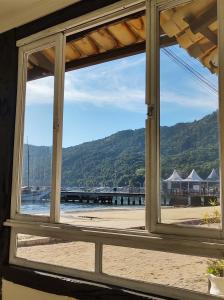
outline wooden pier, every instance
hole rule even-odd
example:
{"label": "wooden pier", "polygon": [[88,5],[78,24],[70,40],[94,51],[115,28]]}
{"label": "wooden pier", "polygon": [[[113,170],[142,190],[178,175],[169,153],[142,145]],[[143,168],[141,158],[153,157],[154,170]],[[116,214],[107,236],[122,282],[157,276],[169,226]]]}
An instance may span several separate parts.
{"label": "wooden pier", "polygon": [[87,192],[67,191],[62,191],[61,194],[61,202],[64,203],[68,202],[77,203],[93,204],[112,205],[144,205],[145,195],[144,193],[132,193],[110,192]]}

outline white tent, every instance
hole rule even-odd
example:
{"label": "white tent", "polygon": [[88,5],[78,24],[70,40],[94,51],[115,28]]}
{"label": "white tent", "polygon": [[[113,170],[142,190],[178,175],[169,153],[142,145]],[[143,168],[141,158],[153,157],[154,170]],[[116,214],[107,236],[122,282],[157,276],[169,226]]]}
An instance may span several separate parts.
{"label": "white tent", "polygon": [[184,181],[189,182],[201,182],[205,181],[197,174],[197,172],[193,169],[189,176],[185,179],[184,180]]}
{"label": "white tent", "polygon": [[219,182],[219,177],[215,170],[216,169],[212,169],[212,170],[208,177],[207,176],[207,181],[212,182]]}
{"label": "white tent", "polygon": [[183,180],[175,169],[174,170],[171,176],[165,180],[163,181],[170,182],[179,182],[183,181]]}

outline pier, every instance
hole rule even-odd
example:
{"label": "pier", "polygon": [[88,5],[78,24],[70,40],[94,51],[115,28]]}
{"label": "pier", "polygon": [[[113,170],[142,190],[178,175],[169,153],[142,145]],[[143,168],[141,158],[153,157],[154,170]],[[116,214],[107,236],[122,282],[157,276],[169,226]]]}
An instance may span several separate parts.
{"label": "pier", "polygon": [[108,205],[144,205],[145,201],[145,194],[143,193],[133,193],[111,192],[89,192],[67,191],[62,191],[61,194],[61,202],[64,203],[70,202],[73,203],[97,204]]}

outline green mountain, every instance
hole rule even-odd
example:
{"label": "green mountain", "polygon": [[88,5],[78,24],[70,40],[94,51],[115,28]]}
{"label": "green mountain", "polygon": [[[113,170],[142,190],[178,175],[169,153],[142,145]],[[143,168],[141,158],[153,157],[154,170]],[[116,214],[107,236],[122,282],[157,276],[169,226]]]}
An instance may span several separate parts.
{"label": "green mountain", "polygon": [[[108,137],[76,146],[63,149],[62,178],[62,186],[123,186],[127,185],[136,186],[142,186],[144,182],[145,130],[143,129],[120,131]],[[170,127],[165,126],[161,127],[161,167],[162,177],[165,178],[171,174],[174,168],[178,170],[182,176],[187,176],[194,167],[200,176],[205,177],[208,175],[212,168],[218,169],[218,148],[217,141],[218,137],[217,120],[217,111],[206,116],[200,120],[189,123],[180,123]],[[50,185],[51,163],[52,149],[48,147],[29,145],[30,159],[30,185]],[[27,185],[27,145],[25,145],[24,158],[24,169],[23,184]]]}

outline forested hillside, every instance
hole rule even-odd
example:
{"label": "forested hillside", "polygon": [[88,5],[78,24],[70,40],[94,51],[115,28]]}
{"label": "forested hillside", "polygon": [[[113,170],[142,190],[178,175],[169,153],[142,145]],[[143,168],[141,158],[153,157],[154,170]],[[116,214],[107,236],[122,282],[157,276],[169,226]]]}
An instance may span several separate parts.
{"label": "forested hillside", "polygon": [[[144,181],[144,165],[145,129],[138,129],[136,130],[127,130],[118,132],[106,138],[63,149],[62,182],[62,186],[126,186],[124,185],[138,186],[142,185]],[[187,176],[194,167],[201,177],[206,177],[212,168],[218,168],[217,122],[217,113],[215,112],[197,121],[190,123],[182,123],[169,127],[161,127],[161,151],[162,177],[167,178],[175,167],[183,176]],[[29,145],[30,159],[30,185],[48,185],[50,182],[51,167],[50,158],[52,154],[52,149],[47,147]],[[24,158],[24,170],[23,184],[27,185],[27,145],[25,145]]]}

